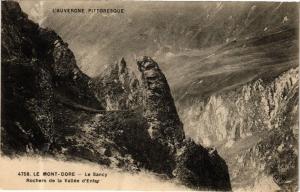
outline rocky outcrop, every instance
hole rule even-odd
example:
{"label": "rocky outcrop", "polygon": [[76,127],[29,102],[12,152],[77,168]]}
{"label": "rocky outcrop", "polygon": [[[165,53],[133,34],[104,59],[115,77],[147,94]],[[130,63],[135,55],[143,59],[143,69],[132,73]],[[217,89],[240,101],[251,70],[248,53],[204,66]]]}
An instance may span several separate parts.
{"label": "rocky outcrop", "polygon": [[[92,125],[89,125],[109,139],[122,149],[126,149],[123,153],[129,154],[137,169],[144,168],[160,174],[166,175],[169,178],[174,178],[178,180],[183,184],[195,189],[208,190],[230,190],[231,188],[227,165],[224,160],[220,157],[215,149],[207,149],[185,138],[183,127],[177,113],[167,80],[156,62],[149,57],[144,57],[137,61],[138,68],[140,72],[141,80],[137,83],[139,91],[137,91],[131,86],[131,82],[139,81],[133,75],[128,77],[129,71],[123,58],[120,62],[107,67],[105,71],[95,82],[97,90],[101,90],[106,96],[103,103],[108,103],[116,108],[107,107],[107,112],[113,113],[113,115],[104,115]],[[127,105],[126,101],[130,101],[131,93],[140,101],[135,105],[139,108],[133,108],[132,105]],[[115,113],[117,109],[123,111]],[[97,98],[101,98],[100,93]],[[138,110],[142,107],[142,111]]]}
{"label": "rocky outcrop", "polygon": [[296,98],[298,87],[298,67],[287,71],[276,78],[268,80],[261,79],[251,82],[233,90],[222,92],[211,96],[206,101],[200,100],[194,100],[193,105],[187,106],[180,105],[180,113],[185,126],[186,126],[186,133],[194,139],[209,145],[216,142],[224,140],[237,140],[250,136],[256,132],[282,127],[279,125],[286,121],[287,110],[289,111],[289,103],[293,103]]}
{"label": "rocky outcrop", "polygon": [[2,128],[3,132],[2,137],[4,144],[3,150],[9,153],[13,151],[25,152],[29,147],[41,151],[47,151],[53,142],[54,135],[57,133],[56,128],[64,125],[57,122],[57,115],[55,109],[59,100],[57,100],[56,95],[60,95],[68,98],[77,103],[83,104],[91,107],[101,109],[101,105],[98,101],[89,87],[89,83],[90,79],[78,69],[73,53],[69,50],[67,46],[56,33],[48,29],[43,29],[28,19],[26,14],[23,13],[18,3],[11,1],[4,1],[2,9],[2,42],[1,46],[2,50],[2,80],[3,84],[2,89]]}
{"label": "rocky outcrop", "polygon": [[140,87],[139,82],[134,73],[128,69],[126,62],[123,57],[119,62],[109,65],[100,76],[93,79],[94,89],[99,100],[101,100],[107,111],[108,110],[134,110],[138,109],[141,105],[141,98]]}
{"label": "rocky outcrop", "polygon": [[298,118],[299,112],[298,101],[299,89],[299,82],[298,68],[293,68],[274,78],[260,79],[248,83],[236,89],[220,92],[209,97],[206,101],[200,100],[194,100],[192,105],[179,105],[181,117],[185,126],[185,131],[188,136],[194,139],[198,143],[202,143],[207,146],[215,146],[226,161],[229,167],[232,183],[235,189],[244,187],[254,185],[256,181],[265,176],[269,177],[274,181],[274,185],[278,188],[289,190],[296,187],[297,173],[298,145],[296,141],[298,140]]}
{"label": "rocky outcrop", "polygon": [[173,171],[174,176],[178,178],[181,182],[190,187],[199,190],[230,191],[231,189],[230,176],[229,178],[228,168],[225,161],[219,156],[218,152],[214,148],[208,149],[201,146],[197,144],[193,141],[189,139],[186,139],[177,150],[175,156],[176,163],[176,167]]}
{"label": "rocky outcrop", "polygon": [[[227,165],[223,159],[219,156],[215,150],[206,149],[190,140],[185,138],[182,124],[179,118],[169,86],[165,77],[158,65],[158,64],[149,57],[144,57],[137,61],[138,68],[141,73],[143,106],[143,115],[146,121],[146,126],[151,139],[162,145],[169,156],[169,160],[168,164],[172,171],[172,175],[186,185],[199,190],[230,190],[231,188]],[[158,148],[156,152],[162,153]]]}
{"label": "rocky outcrop", "polygon": [[1,99],[2,106],[1,111],[1,121],[2,127],[1,131],[2,141],[2,151],[10,153],[12,149],[18,151],[26,151],[27,148],[32,148],[43,151],[48,150],[53,136],[53,119],[52,106],[54,102],[53,93],[52,77],[44,59],[45,53],[41,52],[38,36],[38,26],[28,20],[26,15],[22,12],[18,4],[14,2],[2,2],[2,42],[1,47],[2,51],[1,60],[1,78],[2,82]]}
{"label": "rocky outcrop", "polygon": [[39,28],[39,35],[43,43],[47,51],[47,57],[50,62],[50,67],[53,77],[53,83],[57,92],[61,95],[65,97],[70,98],[75,102],[90,107],[98,109],[103,109],[102,105],[97,100],[92,89],[92,80],[79,69],[76,62],[73,52],[68,48],[68,44],[63,41],[55,32],[48,29]]}
{"label": "rocky outcrop", "polygon": [[142,74],[143,98],[143,110],[144,116],[147,120],[148,124],[148,131],[152,139],[168,141],[171,145],[176,145],[176,142],[181,142],[184,138],[184,133],[182,124],[178,116],[176,108],[171,93],[169,86],[165,77],[158,66],[158,64],[149,57],[144,57],[137,62],[138,68]]}

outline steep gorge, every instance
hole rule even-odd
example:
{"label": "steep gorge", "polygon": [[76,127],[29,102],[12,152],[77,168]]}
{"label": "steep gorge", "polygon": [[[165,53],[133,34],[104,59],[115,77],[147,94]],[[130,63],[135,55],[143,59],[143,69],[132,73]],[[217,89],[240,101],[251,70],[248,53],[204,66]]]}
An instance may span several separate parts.
{"label": "steep gorge", "polygon": [[185,133],[199,143],[203,143],[206,146],[213,146],[217,148],[229,164],[229,167],[232,183],[235,189],[254,185],[264,176],[272,178],[274,185],[286,190],[296,190],[298,173],[297,169],[298,149],[298,120],[299,110],[298,106],[299,88],[298,66],[289,70],[281,74],[276,78],[263,78],[255,80],[234,89],[219,92],[212,95],[205,100],[199,99],[195,99],[185,103],[177,103],[179,109],[179,113],[185,127]]}
{"label": "steep gorge", "polygon": [[[293,110],[289,107],[294,107],[294,111],[296,108],[295,101],[297,101],[298,87],[298,68],[294,68],[282,73],[279,77],[272,80],[266,80],[260,79],[246,84],[235,89],[214,94],[205,101],[191,101],[193,105],[186,103],[186,105],[192,107],[179,107],[179,109],[185,109],[181,111],[184,123],[189,129],[190,133],[186,133],[191,136],[195,135],[199,138],[193,137],[197,140],[205,139],[207,144],[227,139],[238,140],[239,138],[243,138],[252,133],[262,131],[269,130],[280,127],[285,120],[285,114],[290,114]],[[196,135],[194,131],[199,131]]]}

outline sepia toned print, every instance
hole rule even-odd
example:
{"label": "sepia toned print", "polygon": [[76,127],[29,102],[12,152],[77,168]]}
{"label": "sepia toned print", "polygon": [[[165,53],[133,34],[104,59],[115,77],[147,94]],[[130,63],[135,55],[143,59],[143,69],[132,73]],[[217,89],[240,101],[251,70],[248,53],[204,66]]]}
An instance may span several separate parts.
{"label": "sepia toned print", "polygon": [[210,2],[96,1],[29,1],[1,1],[1,56],[1,165],[0,188],[5,189],[83,189],[150,190],[243,191],[298,191],[298,160],[299,80],[298,74],[299,56],[299,8],[297,3],[267,2]]}

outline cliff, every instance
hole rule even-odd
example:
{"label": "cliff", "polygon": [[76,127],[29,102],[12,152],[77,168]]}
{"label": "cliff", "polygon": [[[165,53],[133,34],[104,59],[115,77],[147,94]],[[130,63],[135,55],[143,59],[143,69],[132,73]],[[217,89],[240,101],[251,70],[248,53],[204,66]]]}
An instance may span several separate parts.
{"label": "cliff", "polygon": [[185,126],[185,131],[188,136],[207,146],[215,146],[226,160],[229,164],[229,168],[233,186],[240,188],[250,185],[254,185],[260,177],[267,176],[273,178],[274,182],[274,186],[278,186],[283,189],[292,189],[297,180],[298,128],[298,116],[299,112],[298,107],[299,83],[298,68],[293,68],[274,78],[264,78],[253,81],[234,89],[217,93],[209,97],[205,100],[199,99],[194,99],[191,103],[179,104],[180,112],[180,116]]}
{"label": "cliff", "polygon": [[212,95],[205,101],[200,101],[194,100],[192,105],[189,107],[181,107],[182,111],[179,112],[182,114],[183,121],[189,132],[187,134],[200,141],[208,144],[227,139],[237,140],[250,135],[255,132],[265,131],[278,128],[286,121],[285,115],[291,113],[291,106],[296,107],[293,103],[297,100],[298,88],[298,68],[294,69],[290,69],[273,80],[261,79],[251,82],[240,87],[229,91],[225,91]]}
{"label": "cliff", "polygon": [[57,132],[55,128],[60,125],[56,120],[56,114],[54,109],[58,102],[57,95],[73,100],[74,102],[100,109],[102,108],[100,104],[89,87],[89,78],[84,74],[78,68],[73,54],[68,47],[56,33],[48,29],[43,29],[28,19],[27,15],[21,11],[19,4],[15,2],[4,2],[2,10],[2,40],[1,44],[2,52],[2,80],[3,84],[2,89],[2,110],[3,140],[5,143],[3,150],[10,153],[10,148],[20,152],[30,148],[36,149],[40,151],[47,151],[54,140],[54,136]]}
{"label": "cliff", "polygon": [[[126,127],[127,123],[122,126],[116,126],[115,121],[126,121],[126,119],[122,120],[115,116],[118,119],[103,120],[96,122],[96,127],[104,127],[101,132],[112,128],[126,135],[117,138],[111,131],[108,137],[112,137],[114,142],[119,143],[127,149],[130,149],[133,159],[137,161],[139,166],[161,174],[165,174],[170,178],[175,178],[184,184],[192,188],[204,190],[212,189],[217,190],[230,190],[231,188],[227,165],[214,149],[207,149],[195,143],[191,140],[185,139],[185,135],[183,129],[183,125],[180,121],[168,83],[158,64],[149,57],[142,57],[136,62],[139,70],[141,78],[138,82],[139,90],[135,96],[140,102],[134,104],[140,108],[133,109],[129,107],[122,108],[121,106],[127,106],[127,101],[133,96],[123,93],[133,93],[134,89],[106,89],[112,92],[104,98],[114,98],[109,100],[110,106],[116,106],[116,109],[128,109],[137,115],[139,114],[139,118],[133,117],[131,120],[131,128]],[[119,63],[113,64],[106,69],[102,76],[97,77],[95,82],[102,83],[96,87],[98,88],[104,85],[108,87],[129,87],[130,83],[126,85],[119,80],[124,76],[120,71],[120,65],[127,63],[123,60]],[[127,67],[121,71],[129,71]],[[140,121],[139,125],[136,125],[135,121]],[[135,142],[132,142],[130,138],[134,138]],[[135,77],[133,81],[138,81]],[[106,81],[99,81],[101,79]],[[113,125],[111,128],[108,126]]]}
{"label": "cliff", "polygon": [[140,60],[137,63],[139,71],[141,71],[142,75],[142,85],[144,90],[142,95],[143,99],[143,108],[144,116],[147,120],[148,124],[148,131],[152,139],[158,139],[169,140],[174,146],[176,142],[181,142],[184,138],[184,134],[182,124],[179,118],[169,86],[165,77],[158,66],[158,64],[149,57],[145,57]]}

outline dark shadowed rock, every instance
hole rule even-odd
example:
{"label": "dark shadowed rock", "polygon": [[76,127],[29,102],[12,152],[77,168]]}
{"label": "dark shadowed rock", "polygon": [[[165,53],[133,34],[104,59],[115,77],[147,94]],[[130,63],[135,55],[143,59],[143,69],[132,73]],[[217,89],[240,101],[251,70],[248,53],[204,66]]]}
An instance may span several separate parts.
{"label": "dark shadowed rock", "polygon": [[200,145],[195,144],[192,140],[188,139],[182,143],[182,148],[178,149],[175,156],[176,162],[176,168],[173,173],[180,181],[189,186],[196,189],[201,190],[210,190],[227,191],[231,190],[230,178],[229,175],[228,168],[225,161],[219,156],[216,150],[209,150],[205,148]]}
{"label": "dark shadowed rock", "polygon": [[57,95],[71,99],[73,102],[100,109],[102,108],[89,86],[90,79],[78,69],[73,53],[54,31],[47,29],[43,29],[27,18],[27,14],[23,13],[18,3],[11,1],[3,1],[1,10],[2,14],[1,65],[2,94],[1,99],[2,103],[1,116],[2,129],[5,137],[2,137],[3,141],[3,151],[8,153],[13,152],[25,152],[29,145],[40,151],[48,151],[50,146],[53,142],[54,135],[57,127],[64,127],[64,123],[56,122],[60,115],[56,113],[55,108],[59,102]]}
{"label": "dark shadowed rock", "polygon": [[21,151],[25,152],[28,146],[41,151],[47,151],[52,140],[53,130],[53,115],[52,111],[53,97],[53,91],[52,78],[40,51],[39,46],[36,42],[38,41],[38,26],[32,22],[28,20],[26,15],[22,12],[17,2],[2,2],[2,30],[1,49],[2,53],[1,58],[1,82],[2,80],[1,101],[2,105],[1,112],[2,137],[3,143],[2,151],[9,153]]}

